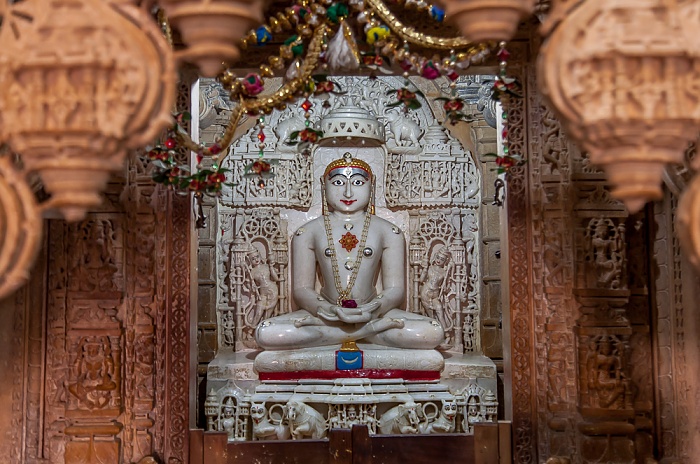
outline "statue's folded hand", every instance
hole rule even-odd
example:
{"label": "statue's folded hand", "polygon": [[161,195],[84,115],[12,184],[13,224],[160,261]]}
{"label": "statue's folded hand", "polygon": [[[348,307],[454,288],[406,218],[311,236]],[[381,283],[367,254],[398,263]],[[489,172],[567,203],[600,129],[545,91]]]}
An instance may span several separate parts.
{"label": "statue's folded hand", "polygon": [[358,307],[356,308],[338,308],[337,314],[341,321],[350,324],[365,323],[371,320],[372,316],[371,312],[364,312]]}

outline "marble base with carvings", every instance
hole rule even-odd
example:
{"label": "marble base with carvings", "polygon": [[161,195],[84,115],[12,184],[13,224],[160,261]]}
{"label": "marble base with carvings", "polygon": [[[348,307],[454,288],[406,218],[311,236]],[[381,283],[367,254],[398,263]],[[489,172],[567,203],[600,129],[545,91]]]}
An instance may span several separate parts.
{"label": "marble base with carvings", "polygon": [[[292,352],[255,351],[218,354],[208,367],[207,386],[209,393],[205,406],[209,430],[227,431],[231,441],[241,440],[324,438],[329,428],[348,428],[355,424],[366,424],[372,433],[412,434],[417,433],[472,433],[472,423],[497,420],[497,372],[494,362],[481,354],[462,354],[429,350],[397,350],[358,344],[365,357],[364,369],[367,373],[335,370],[335,351],[327,348]],[[395,376],[399,373],[410,375],[422,372],[437,372],[435,379],[423,379],[418,376],[414,381]],[[298,425],[300,413],[313,427]],[[274,377],[281,372],[297,372],[297,376]],[[325,377],[315,374],[325,372],[342,377]]]}
{"label": "marble base with carvings", "polygon": [[[439,372],[444,368],[444,359],[441,353],[435,350],[416,350],[396,349],[377,345],[358,343],[357,345],[362,354],[364,370],[373,370],[392,371],[397,374],[388,376],[406,378],[406,374],[417,371],[427,373],[434,373],[434,379],[439,378]],[[309,377],[302,374],[309,371],[329,371],[336,372],[336,349],[330,349],[326,347],[320,347],[300,350],[274,351],[270,350],[259,353],[254,362],[254,369],[263,378],[268,374],[284,372],[290,374],[290,378],[294,378],[295,373],[300,378]]]}

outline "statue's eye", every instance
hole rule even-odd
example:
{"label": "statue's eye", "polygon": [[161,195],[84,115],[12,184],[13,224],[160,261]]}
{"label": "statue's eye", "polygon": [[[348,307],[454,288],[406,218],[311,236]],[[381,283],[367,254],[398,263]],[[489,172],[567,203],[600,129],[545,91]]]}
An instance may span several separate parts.
{"label": "statue's eye", "polygon": [[364,179],[360,178],[356,178],[352,180],[352,185],[355,186],[361,186],[365,184],[366,182]]}
{"label": "statue's eye", "polygon": [[336,186],[342,186],[345,184],[344,180],[340,178],[337,178],[331,181],[331,185]]}

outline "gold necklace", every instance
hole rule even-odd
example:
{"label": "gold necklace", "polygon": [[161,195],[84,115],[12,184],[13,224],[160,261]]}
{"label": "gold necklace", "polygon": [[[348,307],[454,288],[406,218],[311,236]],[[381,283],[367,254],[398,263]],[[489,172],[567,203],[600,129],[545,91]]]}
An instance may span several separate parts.
{"label": "gold necklace", "polygon": [[339,295],[336,301],[337,305],[342,306],[346,302],[355,302],[349,298],[358,274],[368,233],[371,219],[371,213],[367,211],[365,217],[357,254],[347,287],[343,288],[340,278],[339,269],[335,244],[332,235],[332,228],[330,222],[330,214],[324,215],[324,224],[329,248],[332,250],[330,255],[333,273],[336,289]]}

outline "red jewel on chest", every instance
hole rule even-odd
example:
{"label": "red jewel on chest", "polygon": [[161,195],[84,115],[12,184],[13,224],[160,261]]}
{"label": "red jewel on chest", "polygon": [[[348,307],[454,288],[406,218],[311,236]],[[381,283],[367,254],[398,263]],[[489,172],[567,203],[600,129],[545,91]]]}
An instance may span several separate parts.
{"label": "red jewel on chest", "polygon": [[344,249],[349,252],[353,250],[357,245],[359,241],[355,235],[349,232],[348,232],[338,241]]}

